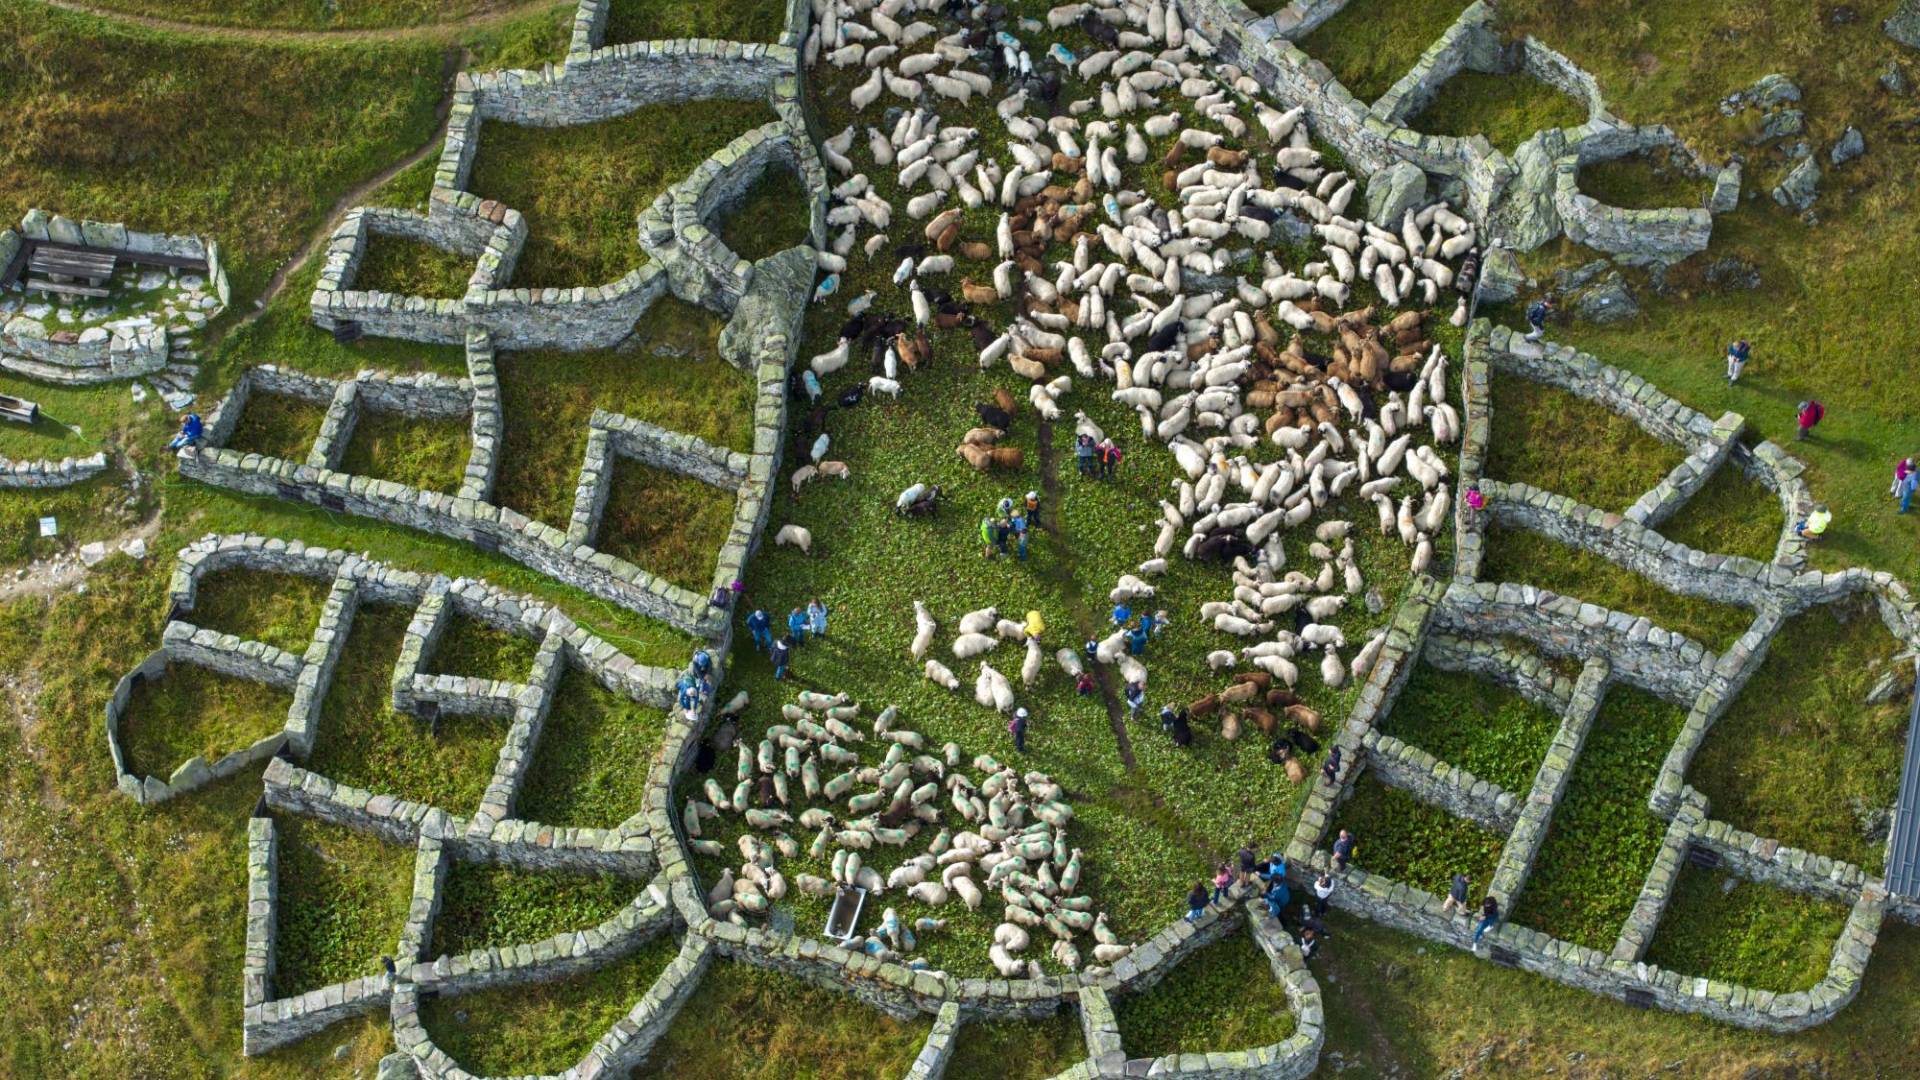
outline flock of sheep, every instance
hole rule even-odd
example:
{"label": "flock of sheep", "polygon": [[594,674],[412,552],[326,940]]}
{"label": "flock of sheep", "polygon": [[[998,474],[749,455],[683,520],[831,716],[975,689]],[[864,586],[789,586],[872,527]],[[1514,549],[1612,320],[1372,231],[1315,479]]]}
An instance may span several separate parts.
{"label": "flock of sheep", "polygon": [[[841,885],[856,886],[877,897],[893,889],[936,910],[956,899],[972,912],[997,894],[1003,915],[988,953],[1001,976],[1041,975],[1037,960],[1019,958],[1042,932],[1053,941],[1048,955],[1068,971],[1084,970],[1077,936],[1092,933],[1092,972],[1128,953],[1080,888],[1084,856],[1065,839],[1074,812],[1059,786],[1043,773],[1018,771],[983,754],[970,763],[985,778],[977,782],[965,772],[961,747],[947,742],[935,757],[920,733],[897,726],[897,710],[889,706],[863,731],[860,706],[846,697],[807,691],[782,708],[783,723],[770,727],[757,746],[741,741],[733,791],[709,776],[700,797],[683,801],[681,823],[695,852],[725,858],[728,849],[704,835],[704,823],[722,814],[738,814],[747,829],[737,839],[740,869],[724,869],[707,896],[712,915],[737,922],[765,913],[791,889],[830,898]],[[911,958],[919,936],[944,929],[946,920],[923,916],[908,924],[891,907],[859,947],[870,955],[926,968],[925,961]],[[801,873],[788,883],[779,861],[801,858],[802,844],[786,831],[795,826],[817,832],[806,854],[816,860],[830,858],[831,879]],[[905,848],[912,843],[923,847],[884,876],[866,860],[876,848]],[[870,738],[888,747],[878,765],[864,764],[856,747]],[[965,825],[958,833],[942,825],[949,809]],[[746,703],[742,694],[725,711],[738,712]]]}
{"label": "flock of sheep", "polygon": [[[849,94],[858,121],[825,140],[822,156],[837,174],[816,302],[835,298],[853,260],[892,268],[889,283],[849,298],[838,342],[808,363],[809,394],[826,374],[870,362],[871,378],[849,391],[894,394],[932,355],[929,334],[970,333],[982,372],[1003,364],[1030,384],[1026,403],[1042,421],[1064,420],[1075,388],[1106,394],[1138,416],[1141,437],[1165,445],[1180,470],[1162,504],[1152,556],[1115,584],[1109,599],[1139,606],[1173,555],[1231,565],[1231,591],[1196,612],[1205,626],[1250,642],[1207,656],[1214,671],[1251,666],[1235,683],[1288,702],[1309,650],[1327,687],[1366,676],[1385,639],[1377,633],[1353,651],[1334,619],[1367,588],[1355,547],[1355,523],[1338,515],[1357,498],[1376,506],[1380,532],[1405,544],[1412,572],[1426,571],[1451,512],[1450,469],[1435,449],[1458,439],[1462,421],[1448,398],[1448,360],[1429,332],[1444,293],[1457,293],[1451,323],[1462,326],[1477,260],[1475,227],[1442,203],[1406,210],[1395,222],[1349,216],[1360,181],[1322,162],[1301,109],[1273,109],[1254,81],[1215,53],[1166,0],[1099,0],[1053,7],[1042,24],[964,0],[816,0],[806,62],[867,73]],[[978,864],[993,887],[1014,876],[994,963],[1010,973],[1023,926],[1046,925],[1077,963],[1069,932],[1103,928],[1082,898],[1055,899],[1073,860],[1063,850],[1064,819],[1021,827],[994,805],[1023,806],[1018,777],[981,758],[998,790],[953,804],[986,811],[992,828],[1014,831],[977,849],[940,836],[917,865],[927,880],[894,882],[978,903],[972,876],[949,868]],[[971,662],[1007,642],[1021,643],[1020,683],[1033,687],[1049,657],[1024,624],[986,608],[960,617],[952,657]],[[976,469],[1020,467],[1019,449],[997,446],[1024,403],[1000,390],[958,449]],[[957,691],[963,679],[930,651],[939,621],[917,600],[911,654],[929,680]],[[884,784],[860,806],[918,807],[910,762],[890,761]],[[982,659],[973,680],[976,701],[1003,713],[1015,708],[1014,680]],[[1144,685],[1148,674],[1119,629],[1097,644],[1093,659]],[[736,910],[761,910],[769,894],[752,852],[741,881],[728,883]],[[1059,44],[1036,56],[1015,32],[1074,31],[1097,47],[1084,57]],[[944,121],[941,110],[995,101],[985,131]],[[844,880],[879,884],[850,843],[835,864]],[[1306,565],[1290,567],[1283,538],[1312,530]],[[790,774],[812,740],[798,728],[784,733]],[[1084,410],[1071,410],[1077,436],[1108,437]],[[1318,249],[1302,266],[1287,266],[1278,256],[1307,244]],[[1060,648],[1053,661],[1077,678],[1081,654]],[[816,847],[871,831],[824,828]],[[789,525],[777,540],[811,547],[805,530]],[[1039,809],[1051,785],[1026,777]],[[1110,960],[1121,946],[1102,940],[1095,959]],[[811,453],[817,466],[829,440],[821,433]],[[1029,835],[1039,859],[1019,852]],[[877,947],[901,950],[899,933]],[[1379,303],[1355,302],[1362,287]]]}
{"label": "flock of sheep", "polygon": [[[1300,108],[1280,112],[1259,100],[1260,87],[1231,66],[1205,63],[1213,48],[1168,3],[1115,0],[1053,7],[1046,26],[1078,29],[1104,48],[1081,59],[1060,46],[1033,57],[999,10],[923,0],[819,0],[807,60],[872,72],[851,94],[857,114],[887,99],[898,103],[890,123],[845,129],[825,143],[825,158],[843,176],[828,220],[838,231],[820,266],[836,276],[854,259],[885,260],[908,317],[878,318],[888,305],[871,291],[852,299],[840,342],[811,361],[814,373],[836,372],[871,347],[876,379],[892,383],[925,359],[927,329],[970,329],[983,371],[1003,363],[1031,383],[1028,402],[1043,420],[1058,419],[1077,378],[1137,412],[1142,436],[1167,445],[1180,469],[1150,558],[1113,588],[1114,601],[1148,599],[1170,555],[1233,563],[1232,592],[1198,612],[1213,630],[1262,641],[1208,656],[1216,670],[1246,661],[1293,687],[1303,653],[1318,648],[1322,682],[1335,689],[1371,665],[1379,635],[1344,660],[1345,635],[1329,621],[1365,589],[1349,521],[1332,516],[1349,493],[1376,505],[1382,535],[1399,537],[1417,574],[1432,562],[1435,535],[1450,522],[1449,468],[1433,447],[1457,440],[1461,419],[1448,398],[1448,360],[1428,334],[1429,311],[1446,291],[1467,291],[1477,238],[1473,225],[1439,202],[1382,225],[1347,216],[1358,181],[1321,163]],[[996,447],[1019,404],[1002,390],[957,449],[976,468],[1019,467],[1018,448]],[[1008,161],[983,152],[980,130],[943,123],[940,105],[995,97]],[[971,660],[1000,640],[972,621],[1020,625],[979,612],[964,618],[954,656]],[[1316,241],[1323,256],[1291,270],[1261,244],[1286,238]],[[1011,708],[1012,681],[982,663],[975,694],[986,705]],[[1098,645],[1098,661],[1123,664],[1129,683],[1146,679],[1119,630]],[[1283,535],[1312,525],[1311,567],[1288,569]],[[875,170],[888,169],[905,206],[890,204],[852,158],[860,147]],[[1362,283],[1398,314],[1349,306]],[[953,689],[961,680],[940,660],[926,660],[925,676]],[[934,620],[919,608],[913,654],[922,660]],[[966,263],[993,264],[984,281],[945,282]],[[991,235],[968,235],[976,207],[998,216]],[[1031,641],[1021,671],[1031,685],[1043,656]],[[1076,434],[1107,436],[1083,411],[1074,411]],[[1155,200],[1139,173],[1157,173],[1168,198]],[[912,221],[905,243],[890,239],[897,212]],[[1009,302],[1015,312],[1003,328],[987,321]],[[1060,666],[1077,674],[1078,654],[1061,649]],[[1265,136],[1264,152],[1239,148],[1250,136]],[[1465,319],[1463,294],[1451,321]]]}

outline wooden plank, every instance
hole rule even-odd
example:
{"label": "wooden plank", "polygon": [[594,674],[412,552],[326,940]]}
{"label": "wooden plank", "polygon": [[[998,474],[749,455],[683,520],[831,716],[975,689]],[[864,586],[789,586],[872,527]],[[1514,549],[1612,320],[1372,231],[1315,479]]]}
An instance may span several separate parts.
{"label": "wooden plank", "polygon": [[30,278],[23,284],[26,290],[96,298],[107,298],[110,294],[110,290],[101,287],[55,282]]}
{"label": "wooden plank", "polygon": [[171,268],[201,273],[208,272],[209,266],[206,259],[138,252],[130,250],[105,248],[89,245],[51,245],[45,242],[34,242],[32,246],[36,248],[51,246],[63,250],[106,254],[131,264]]}

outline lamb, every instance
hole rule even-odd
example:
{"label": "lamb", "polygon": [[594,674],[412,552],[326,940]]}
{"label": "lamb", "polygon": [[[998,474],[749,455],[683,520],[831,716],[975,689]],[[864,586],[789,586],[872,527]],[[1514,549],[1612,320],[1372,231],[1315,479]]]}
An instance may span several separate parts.
{"label": "lamb", "polygon": [[797,498],[803,486],[815,476],[818,471],[817,467],[809,464],[801,467],[794,472],[791,479],[791,485],[793,493]]}
{"label": "lamb", "polygon": [[924,674],[927,679],[948,690],[956,690],[959,686],[959,681],[952,671],[936,659],[929,659],[925,662]]}
{"label": "lamb", "polygon": [[902,389],[901,385],[897,380],[881,376],[873,376],[867,381],[868,389],[872,392],[886,395],[897,400]]}
{"label": "lamb", "polygon": [[813,538],[809,529],[793,524],[782,525],[776,534],[775,539],[776,546],[796,546],[804,553],[810,556]]}
{"label": "lamb", "polygon": [[916,599],[913,603],[916,626],[915,635],[910,645],[910,654],[916,660],[922,659],[929,648],[937,626],[936,622],[922,602]]}

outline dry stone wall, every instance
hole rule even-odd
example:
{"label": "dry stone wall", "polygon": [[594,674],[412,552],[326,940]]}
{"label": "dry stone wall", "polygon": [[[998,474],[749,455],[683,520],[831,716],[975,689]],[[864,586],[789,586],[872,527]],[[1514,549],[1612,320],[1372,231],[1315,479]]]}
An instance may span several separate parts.
{"label": "dry stone wall", "polygon": [[[1800,1031],[1830,1019],[1856,996],[1883,918],[1915,914],[1859,867],[1745,832],[1712,818],[1707,797],[1685,783],[1687,768],[1707,733],[1760,665],[1782,622],[1809,607],[1871,596],[1882,621],[1901,642],[1920,643],[1920,618],[1906,589],[1889,575],[1856,570],[1825,574],[1797,569],[1804,553],[1783,543],[1770,563],[1700,552],[1672,544],[1649,529],[1695,495],[1720,468],[1741,468],[1780,494],[1788,524],[1805,496],[1798,464],[1770,443],[1748,450],[1736,441],[1744,422],[1737,415],[1710,422],[1636,378],[1569,349],[1525,343],[1506,330],[1479,323],[1469,329],[1463,374],[1464,434],[1459,478],[1488,493],[1488,510],[1456,519],[1461,552],[1450,587],[1424,581],[1409,589],[1375,668],[1337,740],[1353,764],[1336,779],[1316,778],[1287,854],[1302,884],[1324,871],[1343,879],[1332,902],[1368,918],[1631,1004],[1699,1014],[1740,1026],[1779,1032]],[[1508,923],[1494,927],[1476,947],[1472,917],[1444,912],[1442,898],[1356,866],[1337,871],[1325,846],[1333,814],[1364,773],[1508,837],[1489,890],[1508,912],[1519,902],[1561,796],[1610,683],[1629,682],[1690,710],[1654,781],[1646,809],[1668,823],[1662,845],[1612,948],[1598,951]],[[1714,867],[1753,881],[1847,905],[1851,909],[1824,979],[1805,991],[1777,993],[1664,970],[1643,960],[1684,864]],[[1543,381],[1602,404],[1688,452],[1687,460],[1624,513],[1598,510],[1551,493],[1484,478],[1491,376]],[[1561,713],[1562,721],[1528,792],[1511,813],[1457,770],[1377,732],[1412,661],[1492,678]],[[1488,520],[1530,529],[1644,574],[1674,591],[1745,604],[1757,612],[1748,630],[1721,654],[1642,619],[1519,583],[1483,583],[1476,579]],[[1582,676],[1572,684],[1500,642],[1522,638],[1544,654],[1582,661]]]}
{"label": "dry stone wall", "polygon": [[[1473,2],[1377,102],[1357,101],[1326,66],[1293,44],[1346,6],[1343,0],[1296,0],[1269,15],[1259,15],[1239,0],[1178,0],[1186,21],[1213,41],[1219,58],[1244,70],[1283,104],[1304,106],[1316,134],[1334,144],[1359,176],[1368,177],[1402,161],[1458,185],[1459,203],[1505,245],[1528,251],[1564,233],[1633,262],[1672,262],[1706,247],[1713,215],[1738,205],[1738,164],[1716,173],[1716,192],[1707,209],[1626,210],[1602,206],[1573,189],[1562,197],[1560,165],[1570,156],[1574,161],[1599,160],[1643,149],[1652,131],[1623,123],[1607,109],[1598,81],[1568,58],[1531,37],[1508,43],[1500,37],[1493,3]],[[1411,127],[1445,82],[1464,71],[1534,78],[1586,104],[1588,119],[1577,127],[1539,132],[1509,155],[1483,138],[1430,135]]]}

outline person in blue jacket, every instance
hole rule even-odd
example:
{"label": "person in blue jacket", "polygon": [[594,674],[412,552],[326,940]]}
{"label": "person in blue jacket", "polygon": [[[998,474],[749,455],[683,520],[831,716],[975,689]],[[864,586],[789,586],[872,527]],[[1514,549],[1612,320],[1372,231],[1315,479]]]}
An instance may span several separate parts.
{"label": "person in blue jacket", "polygon": [[770,651],[774,644],[771,632],[770,618],[763,609],[755,609],[749,616],[746,622],[755,650]]}
{"label": "person in blue jacket", "polygon": [[803,645],[806,639],[809,626],[809,621],[801,609],[796,608],[791,611],[787,621],[789,637],[793,646]]}
{"label": "person in blue jacket", "polygon": [[196,446],[204,434],[204,425],[201,417],[196,413],[189,412],[182,415],[180,432],[168,445],[168,450],[176,450],[186,447]]}

